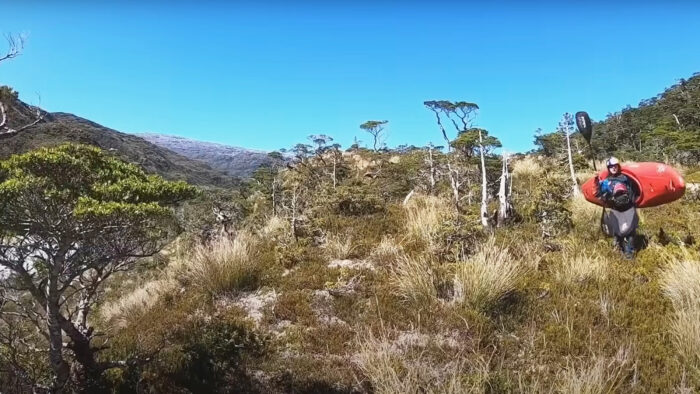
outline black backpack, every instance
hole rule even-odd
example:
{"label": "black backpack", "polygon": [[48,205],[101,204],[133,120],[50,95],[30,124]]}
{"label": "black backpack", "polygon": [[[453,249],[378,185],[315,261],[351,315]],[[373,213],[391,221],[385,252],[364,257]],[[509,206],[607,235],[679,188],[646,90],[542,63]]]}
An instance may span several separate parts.
{"label": "black backpack", "polygon": [[613,205],[616,210],[625,210],[630,208],[632,204],[632,199],[628,188],[626,192],[618,192],[617,194],[613,195],[612,199]]}

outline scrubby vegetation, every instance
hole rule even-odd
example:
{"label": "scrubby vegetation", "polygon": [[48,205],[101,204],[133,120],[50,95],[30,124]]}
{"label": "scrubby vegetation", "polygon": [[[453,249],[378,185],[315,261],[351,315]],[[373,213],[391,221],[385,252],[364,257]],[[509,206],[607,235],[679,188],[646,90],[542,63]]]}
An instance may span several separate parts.
{"label": "scrubby vegetation", "polygon": [[[110,392],[410,393],[517,392],[606,393],[691,392],[700,388],[700,251],[694,239],[700,235],[700,204],[692,195],[674,203],[643,211],[636,260],[625,261],[598,229],[599,210],[572,194],[570,171],[557,150],[512,157],[505,170],[512,169],[512,211],[506,221],[496,219],[501,157],[477,142],[491,135],[465,126],[451,152],[434,148],[368,149],[355,146],[343,152],[328,136],[313,136],[311,145],[297,144],[288,167],[261,168],[244,188],[203,193],[179,205],[174,215],[181,223],[179,236],[157,255],[141,258],[103,283],[103,293],[86,325],[100,334],[99,347],[93,351],[103,370],[83,386],[76,349],[69,344],[61,353],[71,366],[70,389]],[[14,305],[4,302],[0,330],[0,391],[17,392],[47,388],[54,380],[45,342],[26,342],[40,337],[30,320],[18,318]],[[133,202],[133,195],[106,182],[89,190],[119,201]],[[15,189],[5,168],[24,159],[14,157],[0,166],[0,198]],[[482,171],[486,171],[487,223],[480,202]],[[585,159],[573,162],[581,179],[591,175]],[[691,177],[698,169],[675,163]],[[70,171],[55,176],[73,178]]]}

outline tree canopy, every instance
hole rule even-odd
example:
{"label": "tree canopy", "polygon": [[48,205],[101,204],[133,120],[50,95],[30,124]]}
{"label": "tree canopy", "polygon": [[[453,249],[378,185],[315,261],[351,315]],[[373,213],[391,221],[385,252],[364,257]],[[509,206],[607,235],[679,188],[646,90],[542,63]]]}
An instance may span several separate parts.
{"label": "tree canopy", "polygon": [[[70,340],[67,345],[87,375],[97,376],[111,366],[97,361],[97,349],[92,342],[95,335],[87,317],[101,294],[104,282],[115,273],[130,269],[137,258],[151,255],[159,251],[178,229],[170,205],[194,196],[197,190],[183,182],[172,182],[145,173],[138,167],[115,158],[97,148],[83,145],[67,144],[52,148],[45,148],[12,157],[0,163],[0,265],[6,273],[0,279],[0,288],[5,301],[0,313],[5,325],[0,324],[0,331],[14,324],[5,319],[9,316],[22,316],[35,325],[39,336],[31,340],[40,348],[42,339],[46,341],[52,370],[52,390],[61,391],[68,378],[68,367],[65,360],[64,333]],[[1,346],[22,346],[18,343]]]}

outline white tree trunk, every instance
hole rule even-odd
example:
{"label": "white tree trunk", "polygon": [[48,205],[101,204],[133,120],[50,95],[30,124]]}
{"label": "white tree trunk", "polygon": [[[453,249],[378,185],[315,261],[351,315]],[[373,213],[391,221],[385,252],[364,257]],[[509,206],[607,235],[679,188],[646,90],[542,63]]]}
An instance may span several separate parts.
{"label": "white tree trunk", "polygon": [[572,156],[570,140],[569,133],[569,127],[567,123],[564,128],[564,132],[566,136],[568,158],[570,170],[572,181],[572,192],[575,197],[579,194],[578,183],[576,179],[573,163]]}
{"label": "white tree trunk", "polygon": [[335,190],[337,183],[336,170],[337,164],[336,166],[337,159],[334,155],[333,160],[333,174],[332,172],[333,187]]}
{"label": "white tree trunk", "polygon": [[431,195],[434,191],[436,182],[435,177],[435,172],[433,156],[432,151],[432,146],[430,146],[429,148],[429,152],[430,178],[430,191]]}
{"label": "white tree trunk", "polygon": [[502,226],[509,217],[511,210],[509,185],[510,181],[510,175],[508,171],[508,156],[503,153],[502,160],[503,158],[502,172],[498,194],[499,200],[498,221],[497,223],[499,227]]}
{"label": "white tree trunk", "polygon": [[459,184],[457,178],[457,176],[450,163],[448,161],[448,170],[450,177],[450,183],[453,193],[455,204],[457,211],[459,211],[459,202],[460,198],[459,193]]}
{"label": "white tree trunk", "polygon": [[481,161],[482,183],[482,190],[481,213],[481,222],[483,227],[489,227],[487,207],[487,182],[485,165],[485,161],[482,136],[481,130],[479,130],[479,142]]}

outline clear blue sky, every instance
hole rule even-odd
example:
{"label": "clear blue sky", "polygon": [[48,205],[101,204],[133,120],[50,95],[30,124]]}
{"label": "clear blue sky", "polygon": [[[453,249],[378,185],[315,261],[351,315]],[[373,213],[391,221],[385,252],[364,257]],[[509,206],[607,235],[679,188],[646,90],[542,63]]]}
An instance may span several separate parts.
{"label": "clear blue sky", "polygon": [[20,58],[0,64],[0,83],[14,86],[23,100],[36,104],[38,91],[45,110],[70,112],[124,132],[159,132],[265,150],[289,147],[313,133],[327,133],[347,147],[355,136],[369,143],[358,126],[367,119],[389,120],[389,145],[439,143],[441,138],[432,114],[421,104],[428,99],[466,100],[478,103],[481,108],[476,123],[501,139],[509,151],[530,150],[535,129],[553,130],[563,113],[587,110],[595,120],[658,93],[675,82],[700,70],[700,3],[696,2],[582,2],[567,6],[555,3],[532,5],[504,2],[491,5],[473,2],[336,2],[302,2],[293,6],[280,3],[226,5],[222,2],[124,2],[72,1],[47,6],[44,1],[1,1],[0,32],[28,32],[27,48]]}

